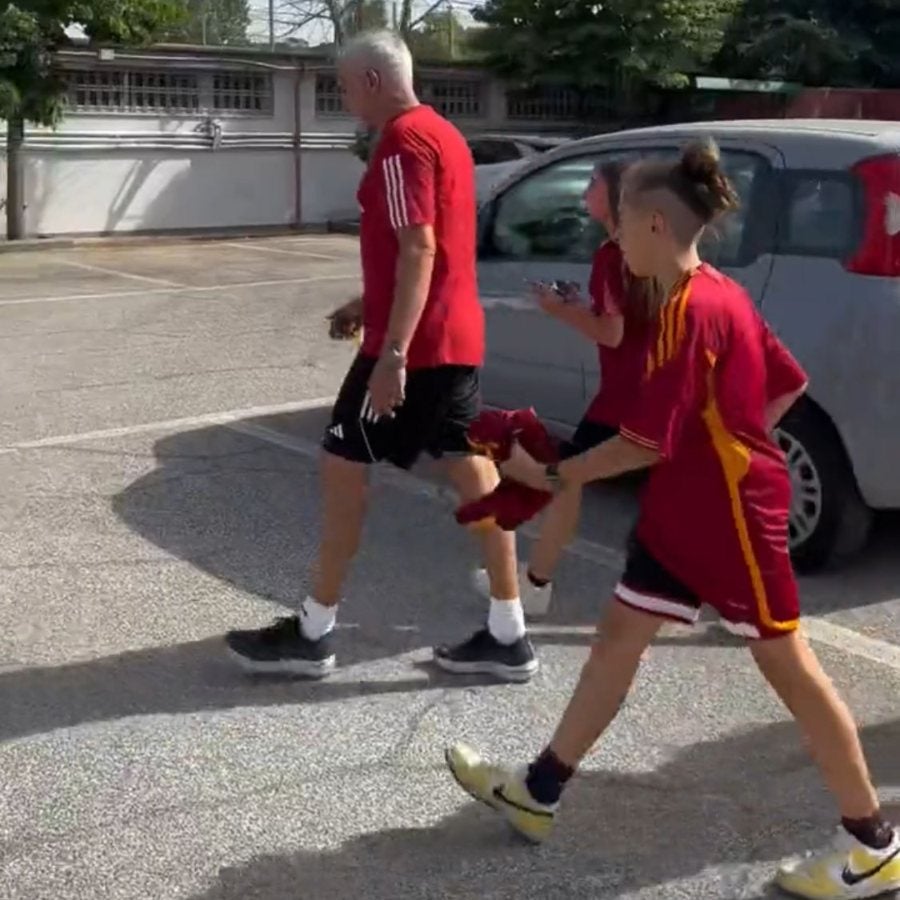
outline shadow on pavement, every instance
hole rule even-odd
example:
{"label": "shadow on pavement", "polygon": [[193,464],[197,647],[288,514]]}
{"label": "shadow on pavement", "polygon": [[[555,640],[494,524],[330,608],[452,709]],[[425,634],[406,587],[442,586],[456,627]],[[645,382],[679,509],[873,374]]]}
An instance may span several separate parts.
{"label": "shadow on pavement", "polygon": [[[220,869],[214,886],[191,900],[312,900],[323,896],[336,900],[415,898],[466,900],[597,900],[702,875],[707,867],[730,866],[704,896],[746,900],[782,896],[769,886],[770,872],[748,871],[745,864],[768,863],[822,844],[832,813],[792,723],[776,723],[693,745],[653,772],[637,775],[608,772],[585,772],[571,785],[553,838],[540,848],[529,847],[509,835],[492,813],[472,801],[432,827],[387,830],[355,837],[334,851],[259,856],[246,865]],[[866,727],[862,734],[875,777],[884,786],[900,786],[900,720]],[[792,791],[759,790],[772,778],[793,786]]]}
{"label": "shadow on pavement", "polygon": [[[317,704],[364,696],[429,690],[468,689],[481,684],[497,684],[492,680],[472,676],[460,677],[447,675],[425,663],[412,663],[408,677],[362,680],[327,680],[320,682],[249,677],[232,665],[219,638],[183,644],[151,648],[55,667],[34,667],[0,673],[0,695],[3,699],[3,713],[0,717],[0,742],[85,724],[145,715],[177,714],[245,707]],[[387,647],[383,641],[377,645],[386,656],[404,651]],[[353,659],[345,654],[342,659],[351,665]]]}

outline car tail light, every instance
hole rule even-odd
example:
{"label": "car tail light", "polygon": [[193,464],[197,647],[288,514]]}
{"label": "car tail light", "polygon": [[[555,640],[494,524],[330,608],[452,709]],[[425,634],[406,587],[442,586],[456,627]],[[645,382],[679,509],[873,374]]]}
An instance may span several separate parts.
{"label": "car tail light", "polygon": [[851,169],[859,179],[863,187],[864,202],[862,239],[856,251],[845,263],[846,270],[859,274],[881,276],[900,276],[900,154],[869,158],[858,163]]}

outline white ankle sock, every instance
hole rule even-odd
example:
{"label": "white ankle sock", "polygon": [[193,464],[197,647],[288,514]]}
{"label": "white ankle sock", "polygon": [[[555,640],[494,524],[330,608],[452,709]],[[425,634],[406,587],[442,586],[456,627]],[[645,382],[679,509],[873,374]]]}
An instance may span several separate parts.
{"label": "white ankle sock", "polygon": [[309,640],[316,641],[334,629],[337,611],[337,604],[330,606],[325,606],[319,603],[309,595],[300,607],[300,620],[302,632]]}
{"label": "white ankle sock", "polygon": [[526,634],[523,606],[518,598],[513,600],[498,600],[491,597],[488,621],[488,628],[492,636],[500,643],[509,645],[514,643]]}

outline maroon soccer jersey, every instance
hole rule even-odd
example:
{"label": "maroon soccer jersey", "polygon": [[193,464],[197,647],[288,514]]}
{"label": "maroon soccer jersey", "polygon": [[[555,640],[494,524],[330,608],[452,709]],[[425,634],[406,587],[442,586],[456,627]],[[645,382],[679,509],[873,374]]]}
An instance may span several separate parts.
{"label": "maroon soccer jersey", "polygon": [[615,348],[597,344],[600,369],[600,388],[585,413],[585,419],[617,428],[629,408],[636,402],[644,366],[649,328],[628,306],[627,283],[624,260],[620,247],[615,241],[608,240],[597,249],[593,262],[589,286],[593,311],[598,315],[624,315],[624,332],[622,342]]}
{"label": "maroon soccer jersey", "polygon": [[802,388],[807,378],[795,360],[771,332],[743,288],[705,263],[681,283],[664,307],[649,344],[640,399],[622,423],[621,436],[659,452],[663,459],[652,469],[643,495],[636,537],[663,566],[731,622],[746,627],[748,635],[771,636],[794,629],[798,615],[797,591],[788,554],[788,519],[792,489],[783,454],[766,430],[764,412],[769,401]]}

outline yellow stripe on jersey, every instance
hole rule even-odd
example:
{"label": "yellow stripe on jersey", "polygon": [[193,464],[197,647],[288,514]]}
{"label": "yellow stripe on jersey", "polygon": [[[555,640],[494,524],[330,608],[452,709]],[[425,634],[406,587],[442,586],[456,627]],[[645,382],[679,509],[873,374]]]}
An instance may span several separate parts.
{"label": "yellow stripe on jersey", "polygon": [[651,348],[648,353],[644,377],[649,377],[655,370],[661,368],[676,356],[685,337],[686,327],[686,313],[690,292],[690,278],[678,285],[671,298],[661,310],[657,327],[658,331],[655,348]]}
{"label": "yellow stripe on jersey", "polygon": [[729,497],[733,523],[756,603],[760,622],[771,631],[787,633],[796,630],[799,622],[795,619],[781,621],[774,619],[769,606],[765,582],[753,546],[739,486],[751,466],[751,450],[728,429],[717,404],[715,376],[717,357],[707,349],[707,359],[709,366],[707,377],[707,403],[702,413],[713,446],[721,466]]}

